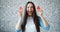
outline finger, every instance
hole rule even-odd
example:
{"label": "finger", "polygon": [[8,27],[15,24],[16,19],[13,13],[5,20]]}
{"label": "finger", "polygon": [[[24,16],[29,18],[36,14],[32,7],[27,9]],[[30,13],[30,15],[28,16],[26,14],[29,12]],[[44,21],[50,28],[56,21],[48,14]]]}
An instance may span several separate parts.
{"label": "finger", "polygon": [[37,9],[38,12],[40,10],[40,6],[37,6],[36,10]]}
{"label": "finger", "polygon": [[23,9],[21,5],[19,8],[18,14],[21,16],[22,15],[22,11]]}
{"label": "finger", "polygon": [[19,11],[21,14],[22,12],[22,8],[23,10],[22,6],[20,6]]}

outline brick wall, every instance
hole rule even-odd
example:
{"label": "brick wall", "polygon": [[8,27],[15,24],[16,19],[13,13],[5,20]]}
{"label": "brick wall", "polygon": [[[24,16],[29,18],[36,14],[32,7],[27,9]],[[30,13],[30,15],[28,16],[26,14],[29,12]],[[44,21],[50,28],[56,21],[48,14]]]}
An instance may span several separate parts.
{"label": "brick wall", "polygon": [[35,3],[36,7],[38,5],[40,5],[44,13],[43,14],[44,16],[47,20],[50,25],[50,30],[48,31],[44,31],[46,30],[41,29],[41,32],[45,32],[43,31],[48,32],[60,32],[60,27],[59,29],[60,25],[59,27],[60,23],[60,16],[59,18],[60,14],[60,0],[0,0],[0,32],[15,32],[15,26],[18,20],[18,16],[17,13],[20,6],[22,6],[24,10],[25,6],[25,5],[27,1],[31,1]]}

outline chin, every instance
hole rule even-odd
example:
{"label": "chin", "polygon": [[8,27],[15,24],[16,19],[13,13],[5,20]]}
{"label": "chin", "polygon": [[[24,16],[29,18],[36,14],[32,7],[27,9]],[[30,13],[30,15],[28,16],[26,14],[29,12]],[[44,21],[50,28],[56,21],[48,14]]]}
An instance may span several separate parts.
{"label": "chin", "polygon": [[32,16],[32,14],[29,14],[29,16]]}

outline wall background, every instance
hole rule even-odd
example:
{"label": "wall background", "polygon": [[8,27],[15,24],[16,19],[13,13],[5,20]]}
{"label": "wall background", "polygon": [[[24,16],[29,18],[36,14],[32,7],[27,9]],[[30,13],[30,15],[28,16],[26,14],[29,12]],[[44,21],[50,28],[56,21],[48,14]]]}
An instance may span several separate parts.
{"label": "wall background", "polygon": [[[47,32],[60,32],[60,25],[59,27],[60,23],[60,16],[59,18],[60,14],[60,0],[0,0],[0,32],[15,32],[15,26],[18,20],[18,16],[17,13],[20,6],[22,6],[24,10],[25,5],[27,1],[31,1],[35,3],[36,7],[38,5],[40,5],[44,13],[43,14],[44,16],[47,20],[50,25],[51,26],[49,31],[44,31]],[[43,28],[42,30],[41,28],[41,32],[44,32]]]}

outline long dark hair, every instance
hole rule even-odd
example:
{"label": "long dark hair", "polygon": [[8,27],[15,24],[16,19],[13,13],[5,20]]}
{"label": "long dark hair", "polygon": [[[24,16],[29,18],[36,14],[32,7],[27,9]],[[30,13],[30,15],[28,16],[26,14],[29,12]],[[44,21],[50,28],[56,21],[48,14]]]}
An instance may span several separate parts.
{"label": "long dark hair", "polygon": [[28,1],[25,7],[25,9],[24,20],[21,26],[22,30],[22,32],[25,32],[25,28],[27,21],[28,14],[27,11],[27,6],[30,2],[33,6],[34,11],[33,11],[32,15],[34,22],[37,32],[40,32],[39,22],[38,19],[38,15],[37,17],[35,6],[33,2],[29,1],[29,3]]}

